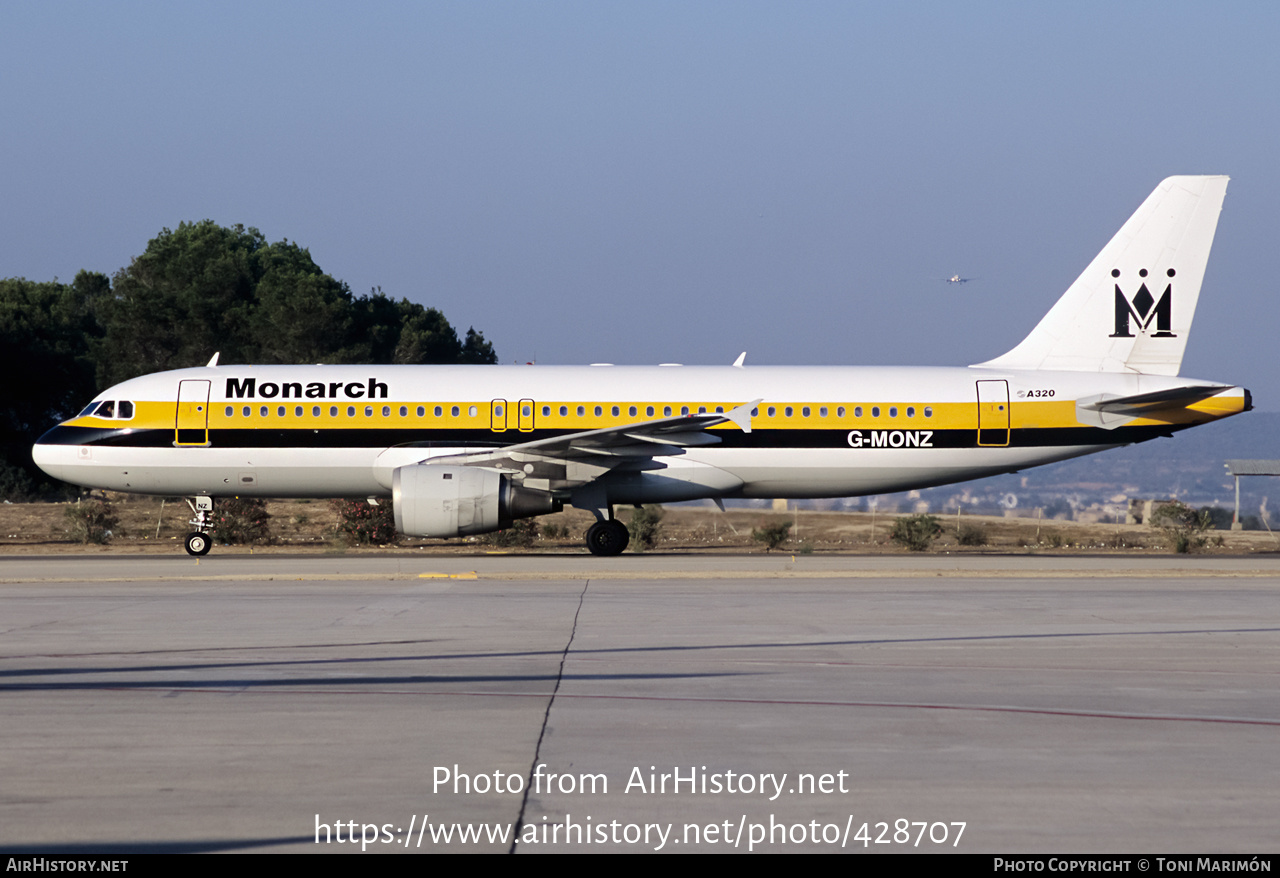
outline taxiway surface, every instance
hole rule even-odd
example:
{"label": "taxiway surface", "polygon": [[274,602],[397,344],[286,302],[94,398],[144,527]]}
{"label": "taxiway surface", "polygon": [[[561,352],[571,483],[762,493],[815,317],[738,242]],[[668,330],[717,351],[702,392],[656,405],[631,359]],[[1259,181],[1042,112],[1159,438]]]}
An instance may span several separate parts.
{"label": "taxiway surface", "polygon": [[925,556],[623,556],[257,556],[222,553],[197,562],[184,557],[5,558],[0,567],[0,849],[6,852],[249,851],[353,852],[508,851],[529,852],[571,850],[1093,852],[1265,852],[1274,850],[1280,797],[1274,778],[1280,731],[1280,558]]}

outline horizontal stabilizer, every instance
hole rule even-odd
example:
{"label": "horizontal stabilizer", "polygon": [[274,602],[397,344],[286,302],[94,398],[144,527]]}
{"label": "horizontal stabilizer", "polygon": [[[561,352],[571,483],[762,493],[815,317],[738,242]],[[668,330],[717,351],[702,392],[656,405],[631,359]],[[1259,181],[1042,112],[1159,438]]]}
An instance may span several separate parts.
{"label": "horizontal stabilizer", "polygon": [[1105,394],[1094,397],[1083,398],[1077,401],[1077,421],[1106,429],[1114,429],[1138,418],[1160,418],[1161,414],[1184,410],[1188,407],[1230,389],[1228,385],[1192,385],[1147,393],[1124,396],[1112,396]]}

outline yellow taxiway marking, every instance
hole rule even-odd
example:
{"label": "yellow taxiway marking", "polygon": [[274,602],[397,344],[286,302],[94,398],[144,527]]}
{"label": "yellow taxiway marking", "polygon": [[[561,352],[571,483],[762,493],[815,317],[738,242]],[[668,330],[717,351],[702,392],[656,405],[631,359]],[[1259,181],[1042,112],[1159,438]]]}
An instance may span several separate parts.
{"label": "yellow taxiway marking", "polygon": [[460,579],[473,580],[478,579],[478,574],[473,570],[468,572],[451,574],[447,573],[439,573],[431,572],[418,574],[418,578],[429,579]]}

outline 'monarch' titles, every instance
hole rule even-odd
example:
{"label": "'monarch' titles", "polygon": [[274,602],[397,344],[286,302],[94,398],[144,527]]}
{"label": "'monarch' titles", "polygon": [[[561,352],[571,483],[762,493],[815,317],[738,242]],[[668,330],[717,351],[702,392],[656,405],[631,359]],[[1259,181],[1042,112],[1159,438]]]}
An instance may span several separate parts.
{"label": "'monarch' titles", "polygon": [[371,377],[365,382],[311,382],[304,384],[300,382],[257,382],[256,378],[251,377],[246,379],[226,378],[225,399],[286,398],[328,399],[342,396],[349,399],[386,399],[388,395],[388,385]]}

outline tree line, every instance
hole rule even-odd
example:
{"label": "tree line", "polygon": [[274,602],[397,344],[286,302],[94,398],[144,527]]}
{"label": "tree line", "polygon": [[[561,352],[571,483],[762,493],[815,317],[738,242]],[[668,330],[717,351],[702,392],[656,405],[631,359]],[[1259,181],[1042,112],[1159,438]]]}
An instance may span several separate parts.
{"label": "tree line", "polygon": [[129,378],[164,370],[204,365],[216,351],[222,364],[251,363],[416,364],[497,363],[492,345],[472,327],[461,337],[439,310],[384,295],[380,289],[358,296],[317,266],[307,249],[287,240],[269,243],[259,230],[238,225],[226,228],[207,220],[162,230],[131,263],[111,276],[82,270],[71,283],[13,278],[0,280],[0,372],[8,384],[0,396],[0,498],[23,499],[52,487],[31,461],[30,447],[43,431],[76,412],[104,388]]}

